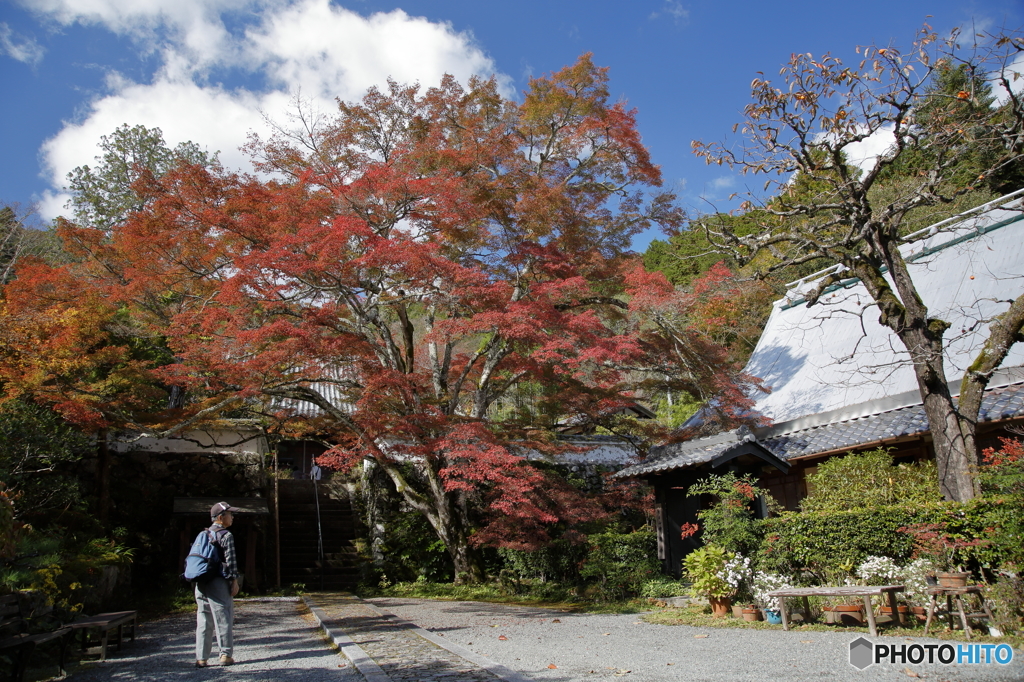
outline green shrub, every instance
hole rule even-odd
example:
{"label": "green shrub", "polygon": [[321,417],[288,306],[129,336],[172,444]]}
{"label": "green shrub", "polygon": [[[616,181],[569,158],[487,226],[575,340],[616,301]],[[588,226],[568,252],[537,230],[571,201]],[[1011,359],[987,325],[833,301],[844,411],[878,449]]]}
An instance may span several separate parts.
{"label": "green shrub", "polygon": [[910,507],[941,501],[942,497],[938,488],[936,467],[933,461],[894,465],[892,456],[887,449],[880,448],[870,451],[831,458],[820,465],[817,472],[807,477],[810,493],[800,504],[804,511],[835,511],[897,505]]}
{"label": "green shrub", "polygon": [[995,624],[1005,635],[1021,631],[1024,620],[1024,577],[1008,573],[1001,574],[996,583],[989,588],[986,593],[986,598],[992,601],[994,609]]}
{"label": "green shrub", "polygon": [[718,545],[731,552],[748,556],[761,544],[761,525],[756,517],[753,505],[758,496],[763,497],[773,509],[777,505],[769,492],[758,487],[750,474],[738,478],[732,471],[723,475],[711,474],[688,489],[688,496],[713,495],[716,499],[713,505],[697,513],[703,543]]}
{"label": "green shrub", "polygon": [[605,601],[618,601],[637,596],[645,583],[658,573],[660,566],[657,556],[657,535],[649,530],[624,534],[614,533],[603,533],[589,536],[589,553],[580,570],[581,577],[592,582],[594,598]]}
{"label": "green shrub", "polygon": [[835,581],[847,576],[869,556],[889,557],[902,566],[918,556],[914,535],[900,530],[922,524],[940,525],[944,534],[953,540],[982,541],[976,546],[960,550],[958,559],[970,566],[994,568],[1005,563],[1005,557],[1020,549],[994,542],[992,530],[1003,514],[1010,512],[999,499],[977,498],[966,503],[942,502],[923,505],[889,506],[872,509],[855,509],[838,511],[788,512],[763,522],[765,538],[757,557],[757,568],[795,575],[809,570],[819,581]]}
{"label": "green shrub", "polygon": [[707,545],[687,555],[683,560],[683,567],[687,577],[691,581],[693,593],[711,598],[723,598],[732,594],[736,589],[725,579],[725,569],[728,562],[735,558],[734,554],[717,545]]}
{"label": "green shrub", "polygon": [[679,596],[685,596],[690,592],[689,587],[686,583],[664,575],[658,575],[643,583],[640,590],[640,596],[646,598],[651,598],[655,599]]}
{"label": "green shrub", "polygon": [[918,512],[900,507],[886,507],[872,510],[859,510],[800,512],[787,512],[763,522],[764,542],[757,556],[757,565],[759,569],[795,576],[804,571],[810,571],[821,581],[832,581],[849,574],[869,556],[883,556],[891,558],[902,564],[910,560],[915,549],[912,537],[897,530],[918,520]]}
{"label": "green shrub", "polygon": [[557,539],[547,546],[534,551],[518,550],[504,548],[497,550],[504,564],[504,570],[521,579],[531,579],[543,582],[553,581],[574,584],[580,581],[579,567],[590,551],[587,543],[572,543],[564,539]]}
{"label": "green shrub", "polygon": [[988,448],[983,452],[984,463],[979,472],[980,481],[985,498],[990,504],[987,514],[986,537],[990,541],[988,561],[994,566],[1006,563],[1024,567],[1024,445],[1019,440],[1003,438],[1000,449]]}

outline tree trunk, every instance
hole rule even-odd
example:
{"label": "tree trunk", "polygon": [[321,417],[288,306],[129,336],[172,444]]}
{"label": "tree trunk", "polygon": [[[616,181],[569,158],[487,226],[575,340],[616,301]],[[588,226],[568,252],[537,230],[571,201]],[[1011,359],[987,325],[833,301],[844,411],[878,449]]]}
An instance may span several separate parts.
{"label": "tree trunk", "polygon": [[961,502],[971,499],[977,495],[977,484],[975,475],[977,464],[977,450],[975,440],[975,424],[959,415],[953,404],[947,388],[945,396],[934,394],[924,394],[924,407],[932,435],[940,490],[946,499]]}
{"label": "tree trunk", "polygon": [[881,240],[873,247],[882,255],[899,294],[898,299],[883,278],[880,269],[859,264],[858,273],[879,307],[880,323],[890,328],[899,338],[910,355],[933,441],[940,491],[947,500],[962,502],[972,499],[979,491],[976,475],[978,453],[975,440],[977,411],[965,418],[952,398],[945,375],[943,336],[948,327],[948,322],[931,317],[910,276],[906,263],[893,243]]}
{"label": "tree trunk", "polygon": [[486,578],[480,553],[469,544],[467,531],[468,523],[453,493],[444,492],[443,499],[436,499],[437,514],[433,517],[427,516],[439,537],[445,544],[453,563],[456,583],[482,583]]}
{"label": "tree trunk", "polygon": [[911,354],[914,361],[914,368],[924,409],[932,436],[940,491],[947,500],[963,502],[975,497],[978,491],[975,474],[977,466],[977,449],[975,439],[976,419],[967,419],[959,412],[951,394],[945,377],[941,338],[935,340],[934,335],[917,329],[903,331],[899,334],[908,349],[916,349]]}

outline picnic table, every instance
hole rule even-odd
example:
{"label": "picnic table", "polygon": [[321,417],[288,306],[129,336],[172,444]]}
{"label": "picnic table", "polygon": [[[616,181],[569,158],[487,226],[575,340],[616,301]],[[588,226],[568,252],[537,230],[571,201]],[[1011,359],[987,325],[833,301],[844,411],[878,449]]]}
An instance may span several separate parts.
{"label": "picnic table", "polygon": [[124,631],[126,627],[130,628],[130,639],[134,643],[137,617],[137,611],[127,611],[102,613],[95,616],[82,618],[67,625],[70,630],[76,633],[81,631],[81,649],[83,654],[90,645],[89,631],[96,631],[98,638],[95,644],[99,646],[100,661],[105,661],[111,633],[116,629],[116,650],[120,651],[124,636]]}
{"label": "picnic table", "polygon": [[888,595],[889,605],[895,618],[899,618],[899,623],[904,624],[904,616],[899,614],[896,599],[896,593],[906,590],[904,585],[887,585],[885,586],[824,586],[797,588],[790,588],[768,592],[769,596],[777,598],[779,603],[784,631],[788,630],[789,622],[785,599],[789,597],[799,597],[803,599],[804,610],[806,617],[810,618],[808,596],[841,597],[862,597],[869,625],[869,629],[872,636],[877,636],[877,626],[871,602],[871,596]]}

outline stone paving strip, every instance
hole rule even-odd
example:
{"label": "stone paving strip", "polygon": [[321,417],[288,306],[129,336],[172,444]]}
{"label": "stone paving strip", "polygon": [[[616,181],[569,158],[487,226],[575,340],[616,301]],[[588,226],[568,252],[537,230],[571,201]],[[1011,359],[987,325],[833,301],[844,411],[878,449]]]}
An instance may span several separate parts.
{"label": "stone paving strip", "polygon": [[369,682],[493,682],[497,679],[509,682],[532,682],[529,678],[456,644],[447,642],[432,633],[400,619],[354,596],[346,594],[318,593],[302,597],[326,632]]}

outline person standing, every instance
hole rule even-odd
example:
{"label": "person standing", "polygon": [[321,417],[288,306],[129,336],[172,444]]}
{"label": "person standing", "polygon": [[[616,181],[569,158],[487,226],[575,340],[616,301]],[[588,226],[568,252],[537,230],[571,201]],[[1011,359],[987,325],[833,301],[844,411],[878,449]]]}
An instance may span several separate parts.
{"label": "person standing", "polygon": [[219,502],[211,507],[211,518],[213,525],[208,529],[216,543],[221,547],[223,560],[219,574],[203,582],[197,581],[195,585],[195,599],[197,604],[196,667],[206,667],[211,652],[213,636],[216,634],[220,656],[219,663],[224,666],[233,664],[233,598],[238,592],[238,573],[235,546],[232,533],[228,530],[233,522],[233,513],[238,510],[225,502]]}

